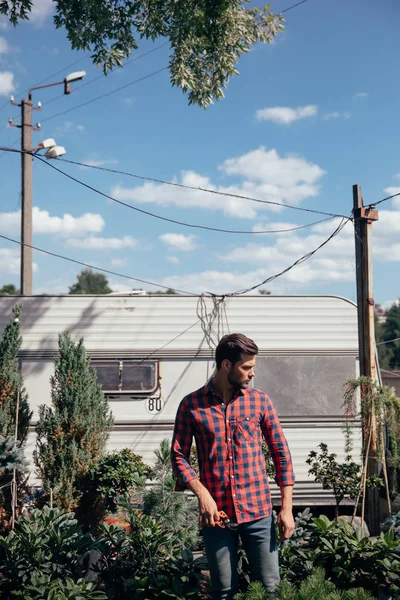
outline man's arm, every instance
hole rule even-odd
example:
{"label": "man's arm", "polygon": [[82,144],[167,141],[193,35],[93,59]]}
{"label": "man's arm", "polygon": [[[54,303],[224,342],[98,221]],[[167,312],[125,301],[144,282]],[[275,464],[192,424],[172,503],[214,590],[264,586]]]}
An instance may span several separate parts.
{"label": "man's arm", "polygon": [[171,462],[174,474],[181,481],[195,494],[198,499],[199,505],[199,520],[200,526],[204,525],[215,526],[215,521],[219,519],[217,505],[209,492],[199,480],[197,475],[191,466],[189,460],[193,434],[191,416],[187,410],[185,400],[183,400],[180,405],[177,412],[171,449]]}
{"label": "man's arm", "polygon": [[281,540],[285,539],[289,539],[293,534],[295,529],[295,525],[292,510],[292,506],[293,486],[280,486],[281,498],[281,509],[279,513],[277,521],[280,532]]}
{"label": "man's arm", "polygon": [[276,475],[276,481],[280,488],[281,496],[281,509],[278,518],[278,523],[281,534],[281,539],[289,539],[293,534],[295,526],[292,511],[292,504],[294,477],[292,461],[290,451],[277,414],[275,409],[270,399],[266,396],[266,406],[261,425],[262,431],[270,451],[274,463]]}

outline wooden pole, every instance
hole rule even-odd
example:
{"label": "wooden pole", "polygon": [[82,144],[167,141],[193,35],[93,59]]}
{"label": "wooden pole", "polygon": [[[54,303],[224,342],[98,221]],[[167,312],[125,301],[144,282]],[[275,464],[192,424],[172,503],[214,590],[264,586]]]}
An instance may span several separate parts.
{"label": "wooden pole", "polygon": [[[372,223],[378,220],[378,211],[371,208],[365,208],[361,193],[361,186],[353,185],[353,199],[355,234],[357,293],[359,343],[360,375],[376,381],[375,338],[374,306],[372,266]],[[366,495],[366,509],[368,526],[372,535],[379,535],[380,529],[379,495],[378,487],[367,488]],[[367,462],[367,476],[378,475],[376,416],[372,407],[371,422],[371,439],[366,458]]]}

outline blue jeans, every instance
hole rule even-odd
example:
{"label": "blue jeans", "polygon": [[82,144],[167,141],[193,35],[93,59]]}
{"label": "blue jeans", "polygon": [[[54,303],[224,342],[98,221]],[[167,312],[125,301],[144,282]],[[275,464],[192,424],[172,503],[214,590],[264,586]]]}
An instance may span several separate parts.
{"label": "blue jeans", "polygon": [[238,559],[237,555],[239,536],[240,535],[251,569],[251,581],[261,581],[269,592],[274,592],[280,581],[277,542],[274,521],[272,516],[258,520],[241,524],[233,531],[228,528],[212,527],[204,527],[202,531],[210,573],[214,600],[231,600],[238,591],[238,573],[237,569]]}

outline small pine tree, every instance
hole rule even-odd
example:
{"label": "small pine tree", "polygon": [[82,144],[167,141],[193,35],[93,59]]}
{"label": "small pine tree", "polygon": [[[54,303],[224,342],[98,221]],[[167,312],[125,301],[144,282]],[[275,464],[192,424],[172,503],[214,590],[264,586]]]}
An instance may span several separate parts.
{"label": "small pine tree", "polygon": [[[19,488],[23,478],[22,474],[26,469],[21,465],[25,464],[23,452],[25,443],[32,414],[29,408],[28,396],[23,384],[23,377],[19,367],[18,354],[22,341],[20,333],[20,320],[21,306],[15,306],[13,310],[13,317],[4,330],[0,343],[0,435],[1,441],[0,494],[0,514],[3,522],[7,522],[11,514],[11,493],[10,486],[14,467],[18,470],[17,483]],[[17,441],[15,439],[15,433],[18,392],[19,398]]]}
{"label": "small pine tree", "polygon": [[39,420],[36,427],[37,437],[37,445],[34,457],[45,491],[53,494],[53,498],[58,507],[68,511],[76,510],[82,495],[81,486],[83,478],[104,454],[109,432],[113,424],[113,419],[95,372],[90,366],[82,338],[76,345],[68,332],[59,336],[59,351],[55,361],[55,372],[51,379],[52,408],[45,405],[39,406]]}

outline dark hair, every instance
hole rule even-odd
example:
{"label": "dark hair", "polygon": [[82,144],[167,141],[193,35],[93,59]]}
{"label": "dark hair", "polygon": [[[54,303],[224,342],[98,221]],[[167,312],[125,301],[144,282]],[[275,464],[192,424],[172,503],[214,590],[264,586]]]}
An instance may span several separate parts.
{"label": "dark hair", "polygon": [[222,337],[216,349],[215,355],[215,359],[217,370],[221,369],[222,360],[228,359],[233,365],[240,360],[242,354],[254,355],[258,354],[258,348],[254,341],[250,339],[243,334],[237,333],[229,334]]}

